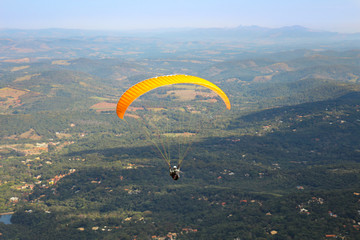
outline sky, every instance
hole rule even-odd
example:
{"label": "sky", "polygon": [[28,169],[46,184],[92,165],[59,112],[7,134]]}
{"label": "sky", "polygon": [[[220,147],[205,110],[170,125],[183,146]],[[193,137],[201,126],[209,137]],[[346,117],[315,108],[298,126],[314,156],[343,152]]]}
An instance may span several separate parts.
{"label": "sky", "polygon": [[286,26],[300,25],[315,30],[331,31],[347,33],[360,32],[360,0],[0,0],[0,28],[33,29],[56,28],[102,30],[142,30],[176,28],[216,28],[220,27],[231,28],[239,26],[257,26],[274,28]]}

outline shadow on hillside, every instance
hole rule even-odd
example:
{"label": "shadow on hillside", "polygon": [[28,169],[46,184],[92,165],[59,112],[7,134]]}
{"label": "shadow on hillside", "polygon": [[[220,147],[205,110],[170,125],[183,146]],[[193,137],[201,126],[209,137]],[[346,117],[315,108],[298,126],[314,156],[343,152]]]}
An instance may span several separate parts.
{"label": "shadow on hillside", "polygon": [[258,121],[271,120],[282,115],[291,115],[302,114],[300,115],[312,114],[315,112],[324,111],[327,109],[333,109],[339,106],[344,105],[360,105],[360,92],[351,92],[337,98],[323,101],[305,103],[297,105],[286,106],[277,108],[273,108],[252,113],[239,117],[233,121],[229,126],[229,130],[241,127],[241,123],[260,122]]}
{"label": "shadow on hillside", "polygon": [[[343,107],[348,111],[356,111],[353,106],[360,105],[360,92],[352,92],[335,99],[331,100],[266,110],[240,117],[232,121],[228,130],[249,126],[249,123],[253,123],[261,127],[261,121],[273,120],[277,117],[293,119],[300,115],[315,114],[317,118],[301,118],[301,121],[292,121],[289,128],[290,122],[279,128],[272,131],[266,131],[261,135],[243,135],[227,137],[209,137],[200,142],[195,142],[182,166],[192,172],[187,176],[200,176],[207,180],[206,174],[201,172],[217,171],[228,168],[241,168],[238,163],[251,165],[253,161],[271,166],[274,162],[290,166],[295,166],[293,162],[312,164],[335,164],[341,161],[349,161],[353,162],[360,158],[360,152],[356,150],[360,143],[359,135],[360,131],[356,122],[347,124],[340,123],[340,119],[332,125],[324,118],[326,109],[335,111]],[[89,154],[98,154],[103,165],[112,161],[121,161],[144,165],[147,167],[135,169],[140,177],[155,173],[161,175],[166,174],[167,166],[156,149],[150,145],[138,147],[115,147],[97,150],[93,149],[72,152],[66,156],[83,156]],[[178,147],[171,148],[176,151]],[[173,152],[172,156],[177,155]]]}
{"label": "shadow on hillside", "polygon": [[132,147],[115,147],[103,149],[90,149],[72,152],[65,155],[70,157],[77,156],[81,155],[79,156],[90,154],[99,154],[104,156],[105,157],[111,157],[115,155],[118,156],[118,160],[125,159],[139,158],[143,157],[150,158],[155,158],[160,157],[158,153],[155,150],[153,146],[149,145],[150,146]]}

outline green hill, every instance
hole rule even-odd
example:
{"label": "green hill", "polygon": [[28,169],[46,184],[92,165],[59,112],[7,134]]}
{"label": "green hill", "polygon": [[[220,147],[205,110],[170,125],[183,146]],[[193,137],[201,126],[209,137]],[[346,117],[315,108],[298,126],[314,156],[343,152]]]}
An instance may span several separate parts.
{"label": "green hill", "polygon": [[[175,183],[168,175],[166,167],[157,157],[151,146],[135,146],[109,133],[115,125],[92,128],[92,136],[68,147],[66,151],[56,155],[51,166],[52,170],[40,179],[46,179],[57,172],[67,173],[69,168],[77,168],[76,172],[66,176],[52,187],[36,187],[33,193],[27,197],[29,204],[19,205],[13,218],[13,224],[1,228],[4,235],[17,234],[45,238],[50,235],[65,238],[72,236],[91,239],[120,236],[125,239],[138,235],[143,237],[155,235],[164,236],[170,232],[183,233],[180,238],[201,239],[210,235],[218,238],[242,236],[246,239],[261,238],[321,238],[330,231],[335,234],[356,238],[360,233],[348,223],[358,220],[358,197],[354,194],[359,188],[359,152],[360,96],[357,91],[329,100],[302,104],[256,112],[224,119],[226,136],[209,135],[204,141],[196,143],[183,166],[183,173],[180,182]],[[44,172],[48,167],[42,169],[30,168],[34,175]],[[112,229],[108,232],[96,231],[96,227]],[[298,229],[299,220],[303,229],[294,232],[289,229]],[[196,232],[184,233],[187,228],[196,229]],[[269,235],[272,229],[278,232],[276,236]],[[110,121],[111,115],[99,115]],[[336,219],[328,213],[336,214]]]}
{"label": "green hill", "polygon": [[[146,239],[176,234],[176,239],[260,239],[323,239],[328,234],[351,239],[359,239],[360,179],[360,122],[359,59],[357,51],[342,52],[302,50],[263,54],[257,53],[246,59],[228,55],[230,48],[218,48],[216,52],[195,50],[191,53],[192,45],[188,43],[188,49],[170,56],[164,53],[160,58],[141,58],[128,53],[126,58],[85,58],[81,56],[85,51],[104,53],[115,49],[111,43],[100,50],[87,50],[88,45],[73,53],[77,58],[46,59],[26,62],[1,62],[0,109],[0,208],[2,212],[14,211],[11,225],[0,224],[1,237],[8,239]],[[176,182],[169,177],[168,168],[140,126],[130,128],[131,117],[124,121],[120,120],[112,109],[124,90],[137,82],[158,75],[180,72],[200,76],[217,84],[230,96],[232,111],[222,112],[220,107],[213,106],[202,97],[192,99],[201,111],[191,111],[177,96],[164,98],[161,106],[168,104],[169,109],[162,110],[157,100],[168,94],[166,89],[140,99],[142,105],[152,101],[158,109],[137,109],[139,116],[147,116],[153,111],[157,117],[151,118],[151,124],[162,124],[161,119],[169,119],[180,126],[180,118],[171,111],[171,107],[185,105],[183,109],[210,124],[202,131],[193,131],[198,134],[181,168],[181,179]],[[73,42],[62,41],[50,43],[62,48]],[[173,157],[179,146],[173,145],[170,153]],[[150,48],[144,41],[138,50]],[[194,49],[203,43],[196,42]],[[134,48],[136,43],[127,41]]]}

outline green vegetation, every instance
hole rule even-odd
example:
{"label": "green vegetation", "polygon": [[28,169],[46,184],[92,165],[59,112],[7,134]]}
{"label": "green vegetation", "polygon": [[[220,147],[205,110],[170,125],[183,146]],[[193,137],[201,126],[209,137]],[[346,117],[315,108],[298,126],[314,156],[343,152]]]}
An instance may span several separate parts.
{"label": "green vegetation", "polygon": [[[149,50],[135,59],[98,58],[75,58],[62,48],[64,60],[54,59],[27,63],[25,68],[18,63],[0,62],[1,91],[0,142],[0,212],[14,212],[11,225],[0,224],[0,238],[9,239],[147,239],[172,235],[179,239],[324,239],[328,235],[335,235],[339,238],[352,239],[360,238],[360,128],[359,55],[346,52],[294,51],[263,55],[245,59],[225,57],[230,47],[223,46],[216,49],[221,54],[180,52],[174,57],[145,58],[152,50],[143,42],[140,48]],[[168,129],[167,121],[174,127],[166,136],[174,138],[183,131],[194,134],[190,151],[183,162],[180,180],[176,182],[171,179],[166,165],[142,128],[132,124],[144,124],[126,116],[126,122],[118,119],[114,111],[108,111],[107,107],[115,104],[124,90],[136,82],[155,75],[178,73],[185,71],[217,83],[229,95],[232,106],[231,111],[225,111],[221,100],[213,104],[206,100],[216,100],[213,96],[197,95],[191,100],[179,98],[173,91],[189,90],[189,86],[178,86],[172,89],[164,88],[142,97],[135,104],[131,114],[144,117],[149,125],[157,124],[158,129]],[[175,110],[191,115],[194,121],[210,124],[202,129],[188,130]],[[187,100],[195,104],[197,108],[181,107]],[[92,105],[103,103],[105,111],[97,111]],[[175,157],[178,146],[172,146],[169,154]],[[111,52],[107,46],[101,50],[104,54]],[[213,50],[213,45],[205,45],[206,50]],[[84,55],[83,49],[75,55],[80,57]]]}

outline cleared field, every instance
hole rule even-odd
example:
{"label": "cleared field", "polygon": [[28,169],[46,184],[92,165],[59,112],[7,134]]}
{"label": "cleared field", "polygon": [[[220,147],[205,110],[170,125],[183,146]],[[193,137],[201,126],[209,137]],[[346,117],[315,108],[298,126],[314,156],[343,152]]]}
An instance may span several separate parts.
{"label": "cleared field", "polygon": [[20,77],[16,78],[14,81],[14,82],[18,82],[30,80],[32,77],[38,76],[41,74],[29,74],[31,75],[27,75]]}
{"label": "cleared field", "polygon": [[3,98],[9,97],[12,98],[17,98],[22,95],[23,95],[28,92],[27,91],[21,90],[20,90],[6,87],[1,89],[0,90],[0,97]]}
{"label": "cleared field", "polygon": [[27,66],[25,66],[13,67],[11,70],[11,72],[13,72],[21,70],[26,69],[30,67],[28,64]]}
{"label": "cleared field", "polygon": [[56,65],[62,65],[66,66],[72,64],[67,61],[69,60],[56,60],[51,62],[53,63],[51,64]]}
{"label": "cleared field", "polygon": [[6,87],[1,89],[0,90],[0,109],[6,110],[7,109],[11,106],[13,107],[20,106],[21,104],[21,100],[18,98],[21,96],[27,93],[28,93],[28,91],[20,90]]}
{"label": "cleared field", "polygon": [[19,59],[11,59],[3,60],[3,62],[14,63],[29,63],[30,61],[30,59],[28,58],[21,58]]}
{"label": "cleared field", "polygon": [[125,113],[125,116],[127,117],[136,118],[134,119],[139,119],[140,117],[138,115]]}
{"label": "cleared field", "polygon": [[90,107],[92,109],[98,112],[109,111],[115,111],[116,107],[116,104],[115,103],[101,102],[96,104],[95,104]]}
{"label": "cleared field", "polygon": [[0,145],[0,152],[5,152],[10,149],[22,153],[26,156],[32,155],[36,155],[40,154],[44,152],[48,152],[48,143],[38,143],[34,144],[14,144]]}
{"label": "cleared field", "polygon": [[13,135],[4,137],[4,139],[10,139],[14,140],[23,139],[40,140],[42,137],[36,133],[34,129],[31,129],[21,134],[17,135]]}
{"label": "cleared field", "polygon": [[183,137],[188,137],[196,135],[195,133],[183,132],[185,133],[164,133],[163,135],[167,137],[178,137],[182,136]]}
{"label": "cleared field", "polygon": [[21,138],[28,139],[36,140],[40,140],[42,137],[36,133],[34,129],[30,129],[29,131],[25,132],[18,136]]}

